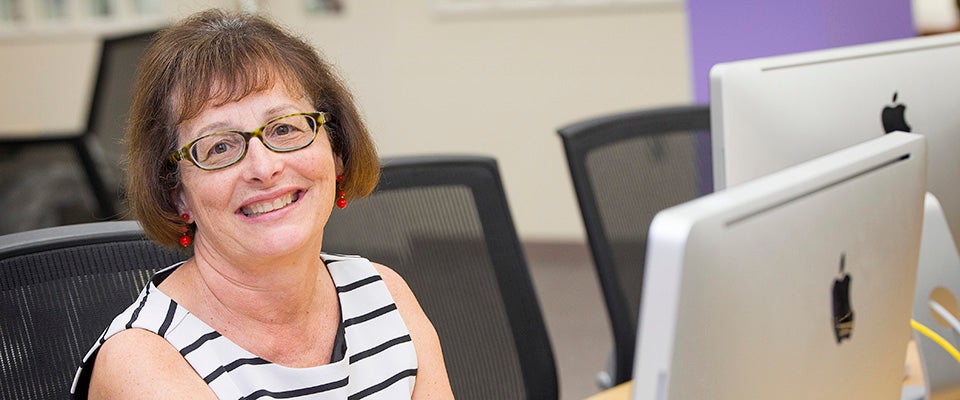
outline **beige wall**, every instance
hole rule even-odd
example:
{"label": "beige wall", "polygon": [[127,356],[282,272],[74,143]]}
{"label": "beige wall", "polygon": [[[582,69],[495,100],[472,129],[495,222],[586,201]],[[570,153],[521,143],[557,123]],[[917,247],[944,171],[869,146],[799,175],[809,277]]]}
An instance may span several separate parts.
{"label": "beige wall", "polygon": [[497,157],[517,228],[524,240],[583,240],[583,231],[557,127],[590,116],[635,108],[691,101],[686,19],[682,5],[640,6],[611,10],[508,13],[468,16],[443,15],[433,11],[433,0],[347,0],[343,16],[301,16],[292,5],[284,8],[273,2],[269,12],[312,41],[339,66],[357,95],[383,155],[438,153],[477,153]]}
{"label": "beige wall", "polygon": [[[680,1],[665,5],[645,5],[607,9],[582,9],[467,15],[440,14],[434,10],[434,0],[346,0],[342,15],[303,15],[300,1],[260,2],[268,7],[264,10],[315,44],[338,67],[356,93],[382,155],[448,153],[489,155],[498,159],[517,229],[524,240],[583,240],[583,231],[557,127],[583,118],[635,108],[690,102],[691,94],[685,12]],[[197,2],[182,0],[171,6],[178,16],[211,4],[235,5],[230,1]],[[23,66],[3,63],[4,75]],[[0,41],[0,61],[8,46]]]}

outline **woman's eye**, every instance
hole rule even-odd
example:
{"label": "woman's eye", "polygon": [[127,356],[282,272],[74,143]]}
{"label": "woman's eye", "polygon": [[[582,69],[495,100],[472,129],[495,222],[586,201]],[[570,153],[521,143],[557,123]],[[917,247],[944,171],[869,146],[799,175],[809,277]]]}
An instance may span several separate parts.
{"label": "woman's eye", "polygon": [[231,148],[231,144],[223,141],[222,141],[215,144],[211,147],[209,151],[210,155],[214,155],[223,154],[229,152]]}
{"label": "woman's eye", "polygon": [[272,128],[271,134],[274,136],[284,136],[294,132],[295,128],[293,126],[286,124],[279,124]]}

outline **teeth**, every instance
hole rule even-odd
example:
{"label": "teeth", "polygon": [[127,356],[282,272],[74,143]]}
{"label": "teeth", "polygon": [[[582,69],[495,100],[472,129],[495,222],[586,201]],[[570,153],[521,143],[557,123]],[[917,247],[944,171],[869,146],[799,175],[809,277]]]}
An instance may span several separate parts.
{"label": "teeth", "polygon": [[266,201],[249,205],[241,209],[241,212],[248,217],[261,215],[270,212],[283,208],[299,199],[299,193],[291,193],[271,201]]}

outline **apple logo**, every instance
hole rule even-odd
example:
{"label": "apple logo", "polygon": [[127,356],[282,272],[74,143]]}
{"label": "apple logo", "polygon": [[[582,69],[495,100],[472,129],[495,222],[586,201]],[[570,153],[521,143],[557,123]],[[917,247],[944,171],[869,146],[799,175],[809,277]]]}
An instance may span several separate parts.
{"label": "apple logo", "polygon": [[844,340],[849,340],[852,333],[854,322],[854,313],[851,307],[850,300],[850,294],[851,276],[845,272],[845,253],[842,253],[840,258],[839,277],[835,279],[832,292],[833,318],[833,325],[838,345]]}
{"label": "apple logo", "polygon": [[897,103],[898,92],[894,92],[892,100],[893,104],[883,108],[881,116],[882,124],[886,134],[895,131],[911,132],[911,127],[906,123],[905,116],[906,106],[901,103]]}

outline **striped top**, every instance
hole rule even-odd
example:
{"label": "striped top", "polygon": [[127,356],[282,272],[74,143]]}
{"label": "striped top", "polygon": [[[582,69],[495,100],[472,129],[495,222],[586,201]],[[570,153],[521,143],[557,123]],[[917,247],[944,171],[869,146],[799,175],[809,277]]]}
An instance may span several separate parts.
{"label": "striped top", "polygon": [[182,263],[176,264],[157,272],[133,304],[116,318],[86,356],[75,377],[71,391],[75,399],[85,399],[95,355],[103,342],[116,333],[131,328],[142,328],[162,336],[177,349],[220,399],[394,399],[411,398],[417,371],[417,359],[409,333],[385,284],[371,263],[362,257],[321,254],[337,288],[341,313],[341,326],[331,363],[314,367],[292,368],[274,364],[249,352],[214,330],[159,290],[157,286]]}

